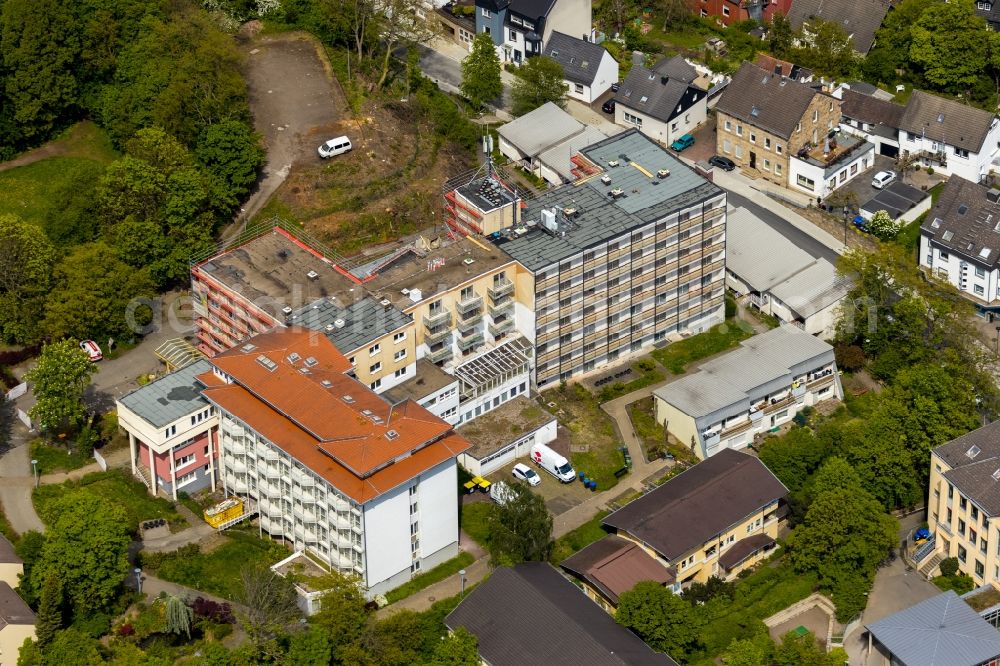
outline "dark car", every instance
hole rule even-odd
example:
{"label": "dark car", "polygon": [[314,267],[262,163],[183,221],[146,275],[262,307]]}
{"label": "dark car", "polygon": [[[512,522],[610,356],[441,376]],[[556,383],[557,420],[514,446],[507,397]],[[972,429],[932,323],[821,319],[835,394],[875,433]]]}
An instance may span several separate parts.
{"label": "dark car", "polygon": [[614,113],[616,104],[614,99],[610,99],[602,105],[602,110],[606,113],[610,114]]}
{"label": "dark car", "polygon": [[733,171],[736,167],[735,163],[731,160],[722,156],[714,155],[708,159],[708,163],[713,166],[720,168],[726,171]]}

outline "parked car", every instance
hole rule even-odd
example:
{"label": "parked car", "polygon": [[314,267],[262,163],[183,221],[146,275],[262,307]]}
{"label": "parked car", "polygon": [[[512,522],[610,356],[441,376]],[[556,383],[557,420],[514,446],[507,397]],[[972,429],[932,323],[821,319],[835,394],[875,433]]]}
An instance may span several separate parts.
{"label": "parked car", "polygon": [[536,472],[526,465],[522,463],[518,463],[514,467],[512,471],[513,476],[518,479],[526,482],[531,486],[537,486],[541,481],[540,477]]}
{"label": "parked car", "polygon": [[318,151],[319,156],[324,159],[339,155],[350,151],[353,147],[350,140],[347,136],[342,136],[327,141],[319,146]]}
{"label": "parked car", "polygon": [[736,166],[733,161],[725,157],[717,155],[714,155],[708,159],[708,163],[713,166],[720,168],[726,171],[733,171]]}
{"label": "parked car", "polygon": [[891,171],[879,171],[874,177],[871,184],[875,189],[881,189],[896,180],[896,174]]}
{"label": "parked car", "polygon": [[611,84],[611,91],[617,93],[620,89],[621,82],[615,82]]}
{"label": "parked car", "polygon": [[670,145],[671,149],[677,152],[680,152],[691,146],[696,142],[693,136],[689,134],[684,134],[676,140]]}
{"label": "parked car", "polygon": [[96,342],[92,340],[85,340],[79,343],[80,349],[87,353],[88,357],[91,362],[96,362],[103,359],[102,351]]}
{"label": "parked car", "polygon": [[609,114],[613,114],[615,110],[616,104],[615,100],[609,98],[602,106],[602,111]]}

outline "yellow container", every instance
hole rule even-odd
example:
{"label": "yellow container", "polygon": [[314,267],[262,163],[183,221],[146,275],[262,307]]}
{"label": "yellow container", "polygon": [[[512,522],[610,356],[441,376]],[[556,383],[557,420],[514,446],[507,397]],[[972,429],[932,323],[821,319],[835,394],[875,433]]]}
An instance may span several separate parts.
{"label": "yellow container", "polygon": [[210,508],[205,510],[203,515],[206,522],[213,527],[218,527],[226,522],[242,515],[244,509],[242,500],[237,498],[230,498]]}

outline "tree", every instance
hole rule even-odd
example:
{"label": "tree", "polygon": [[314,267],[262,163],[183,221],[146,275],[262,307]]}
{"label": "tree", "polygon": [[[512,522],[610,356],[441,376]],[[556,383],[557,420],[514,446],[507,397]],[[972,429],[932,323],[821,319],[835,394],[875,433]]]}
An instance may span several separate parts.
{"label": "tree", "polygon": [[765,664],[769,665],[774,646],[766,632],[753,638],[743,639],[733,639],[730,643],[722,657],[725,666],[761,666]]}
{"label": "tree", "polygon": [[786,434],[779,437],[767,437],[760,447],[759,454],[760,458],[775,475],[792,491],[799,490],[828,454],[828,449],[823,441],[819,440],[810,428],[794,427]]}
{"label": "tree", "polygon": [[141,331],[151,320],[152,312],[147,305],[138,305],[140,299],[153,298],[155,292],[148,270],[134,268],[121,261],[118,254],[102,241],[77,247],[55,267],[55,285],[47,298],[46,313],[42,326],[49,336],[55,338],[71,336],[81,339],[92,339],[103,341],[109,338],[129,338]]}
{"label": "tree", "polygon": [[440,641],[435,648],[432,662],[434,666],[478,666],[481,662],[478,652],[478,642],[476,636],[463,627],[459,627]]}
{"label": "tree", "polygon": [[565,106],[565,97],[566,87],[564,71],[561,64],[547,56],[536,56],[531,58],[515,70],[516,79],[511,94],[514,116],[521,116],[549,102],[553,103],[561,108]]}
{"label": "tree", "polygon": [[783,58],[790,54],[794,44],[794,31],[790,22],[784,14],[776,11],[773,16],[767,32],[768,48],[776,57]]}
{"label": "tree", "polygon": [[106,663],[100,652],[100,645],[98,640],[72,628],[58,631],[50,644],[43,650],[39,645],[28,640],[22,645],[18,662],[18,666],[67,666],[71,664],[75,666],[100,666]]}
{"label": "tree", "polygon": [[81,350],[74,339],[44,345],[36,365],[24,377],[31,385],[37,401],[29,410],[29,415],[40,423],[41,427],[47,431],[69,425],[79,425],[85,416],[83,395],[96,369],[85,352]]}
{"label": "tree", "polygon": [[381,89],[388,78],[392,55],[397,46],[402,45],[406,47],[430,42],[438,33],[436,20],[431,18],[424,12],[421,0],[385,0],[379,4],[379,11],[377,15],[382,46],[385,48],[380,77],[376,87]]}
{"label": "tree", "polygon": [[36,607],[40,603],[41,589],[34,586],[32,572],[35,565],[40,559],[46,539],[43,533],[33,530],[29,530],[21,535],[15,547],[16,554],[23,562],[23,573],[19,576],[18,591],[29,606]]}
{"label": "tree", "polygon": [[871,234],[883,241],[889,241],[894,239],[899,233],[899,228],[886,210],[879,210],[874,215],[868,225],[868,229]]}
{"label": "tree", "polygon": [[507,502],[493,505],[487,515],[486,524],[490,536],[487,548],[494,566],[510,566],[525,561],[546,561],[553,547],[552,532],[552,516],[548,511],[541,496],[531,492],[521,485],[508,485],[510,492]]}
{"label": "tree", "polygon": [[0,337],[8,341],[27,343],[36,341],[40,336],[38,324],[44,313],[44,299],[51,285],[52,265],[55,259],[54,248],[38,225],[27,222],[14,215],[0,215]]}
{"label": "tree", "polygon": [[288,666],[329,666],[332,654],[330,639],[336,636],[330,636],[320,628],[314,626],[305,631],[294,633],[289,637],[288,646],[283,662]]}
{"label": "tree", "polygon": [[875,45],[865,58],[863,64],[863,71],[870,81],[890,84],[898,80],[897,70],[903,70],[909,68],[911,64],[909,52],[912,41],[912,28],[920,17],[924,10],[932,4],[934,0],[904,0],[893,6],[893,10],[886,14],[881,26],[876,33]]}
{"label": "tree", "polygon": [[797,63],[810,67],[818,72],[832,76],[845,76],[851,74],[856,64],[856,57],[853,44],[850,37],[840,25],[834,22],[816,19],[809,22],[807,31],[802,38],[805,46],[794,50],[793,54]]}
{"label": "tree", "polygon": [[36,617],[35,628],[36,640],[40,648],[44,649],[52,642],[57,631],[61,629],[63,624],[63,597],[61,580],[58,572],[50,572],[46,577],[42,590],[40,606]]}
{"label": "tree", "polygon": [[663,18],[663,31],[666,32],[670,30],[671,25],[682,22],[691,17],[691,4],[686,0],[656,0],[653,7],[660,12]]}
{"label": "tree", "polygon": [[266,161],[266,154],[260,143],[260,136],[256,133],[244,122],[229,120],[207,126],[201,134],[194,152],[197,160],[223,184],[225,193],[235,207],[237,201],[248,193],[257,180],[259,170]]}
{"label": "tree", "polygon": [[190,631],[194,613],[193,609],[177,596],[168,594],[164,601],[165,605],[165,632],[177,635],[183,633],[190,639]]}
{"label": "tree", "polygon": [[852,466],[843,458],[835,456],[827,459],[817,471],[811,480],[811,490],[816,495],[826,492],[838,490],[863,491],[861,478]]}
{"label": "tree", "polygon": [[617,623],[633,631],[655,650],[675,656],[685,654],[700,644],[699,631],[703,623],[698,609],[656,582],[646,581],[637,584],[630,590],[620,595],[615,619]]}
{"label": "tree", "polygon": [[810,632],[802,635],[796,635],[793,631],[784,636],[781,643],[774,652],[774,666],[799,666],[806,664],[813,666],[841,666],[847,662],[847,656],[841,648],[828,652],[817,644],[815,635]]}
{"label": "tree", "polygon": [[974,85],[986,68],[987,50],[982,46],[990,41],[990,34],[985,20],[975,14],[972,0],[955,0],[948,3],[934,3],[925,9],[911,29],[912,41],[909,51],[910,60],[920,67],[923,77],[937,89],[954,93],[964,92]]}
{"label": "tree", "polygon": [[124,510],[118,505],[106,502],[85,492],[68,493],[53,505],[52,511],[45,516],[50,528],[38,562],[32,568],[31,573],[34,585],[41,589],[51,573],[59,573],[66,599],[75,617],[83,617],[107,609],[117,597],[128,571],[128,550],[134,525],[129,524]]}
{"label": "tree", "polygon": [[474,37],[471,53],[461,63],[462,77],[461,92],[477,110],[481,108],[485,103],[499,98],[504,90],[501,77],[501,63],[490,34],[480,33]]}
{"label": "tree", "polygon": [[240,572],[241,588],[238,600],[245,608],[237,614],[252,644],[259,653],[266,653],[274,651],[269,644],[291,623],[300,617],[300,612],[297,606],[297,594],[291,581],[273,572],[269,567],[261,565],[243,567]]}
{"label": "tree", "polygon": [[354,577],[348,577],[337,572],[331,572],[315,582],[315,588],[323,591],[320,610],[311,619],[314,624],[324,629],[331,642],[331,649],[335,651],[341,647],[355,642],[359,639],[368,621],[367,601],[359,580]]}

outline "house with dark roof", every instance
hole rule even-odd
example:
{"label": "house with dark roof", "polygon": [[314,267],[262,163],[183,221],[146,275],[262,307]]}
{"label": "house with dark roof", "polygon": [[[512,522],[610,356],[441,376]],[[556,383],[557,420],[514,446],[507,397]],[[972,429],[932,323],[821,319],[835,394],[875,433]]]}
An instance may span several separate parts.
{"label": "house with dark roof", "polygon": [[923,270],[949,282],[966,298],[974,303],[980,315],[992,317],[1000,312],[1000,189],[978,184],[953,175],[946,183],[935,204],[925,218],[921,228],[919,264]]}
{"label": "house with dark roof", "polygon": [[592,15],[591,0],[476,0],[475,26],[477,34],[485,32],[491,36],[502,62],[522,63],[527,58],[545,53],[553,32],[557,30],[564,34],[586,40],[592,40]]}
{"label": "house with dark roof", "polygon": [[620,594],[632,589],[639,582],[652,581],[671,588],[675,592],[680,592],[680,585],[676,582],[676,569],[664,565],[635,542],[616,535],[609,535],[584,548],[562,562],[560,566],[576,578],[587,596],[607,611],[613,613],[617,607]]}
{"label": "house with dark roof", "polygon": [[734,76],[717,104],[717,152],[730,158],[739,166],[766,180],[822,198],[871,167],[874,162],[874,145],[853,137],[837,138],[835,129],[840,125],[841,101],[833,96],[770,70],[745,62]]}
{"label": "house with dark roof", "polygon": [[[1000,662],[1000,632],[953,590],[949,590],[894,614],[864,626],[868,637],[867,664],[886,663],[901,666],[981,666]],[[884,661],[874,661],[874,655],[880,656]]]}
{"label": "house with dark roof", "polygon": [[770,23],[776,12],[787,16],[792,0],[699,0],[698,4],[692,3],[693,10],[697,10],[701,17],[713,16],[724,25],[728,26],[741,21],[752,20],[762,24]]}
{"label": "house with dark roof", "polygon": [[759,53],[754,61],[754,65],[766,71],[770,71],[778,75],[783,76],[800,83],[809,83],[813,81],[813,74],[812,70],[800,66],[780,59],[765,53]]}
{"label": "house with dark roof", "polygon": [[843,133],[857,136],[873,144],[877,154],[893,158],[899,157],[899,130],[905,106],[861,92],[852,84],[851,88],[840,89],[842,115],[840,122],[840,128]]}
{"label": "house with dark roof", "polygon": [[0,666],[16,666],[18,662],[19,650],[26,639],[35,640],[35,614],[7,582],[0,580]]}
{"label": "house with dark roof", "polygon": [[921,573],[928,575],[934,573],[940,561],[946,558],[956,558],[961,572],[971,577],[977,586],[1000,581],[1000,420],[989,424],[931,450],[928,505],[928,526],[932,540],[917,550],[916,557]]}
{"label": "house with dark roof", "polygon": [[546,45],[544,54],[562,65],[564,71],[567,96],[591,104],[619,80],[619,64],[604,47],[589,41],[554,30]]}
{"label": "house with dark roof", "polygon": [[654,651],[633,633],[618,624],[596,604],[590,602],[581,590],[546,562],[525,562],[512,568],[502,567],[495,569],[488,579],[472,590],[444,620],[450,631],[462,626],[477,637],[480,659],[490,666],[582,666],[678,666],[668,655]]}
{"label": "house with dark roof", "polygon": [[992,162],[1000,150],[1000,121],[994,113],[969,106],[960,102],[921,91],[913,91],[900,120],[899,146],[903,152],[919,156],[921,166],[934,168],[938,172],[947,175],[956,175],[973,182],[979,182],[989,173]]}
{"label": "house with dark roof", "polygon": [[893,0],[793,0],[787,15],[794,29],[809,33],[809,23],[818,20],[834,23],[840,26],[850,38],[856,51],[863,55],[868,53],[874,43],[876,32],[893,4]]}
{"label": "house with dark roof", "polygon": [[714,456],[697,464],[604,518],[603,523],[620,537],[637,544],[664,566],[675,568],[676,583],[706,582],[712,575],[728,580],[763,560],[775,546],[780,523],[784,515],[787,489],[757,457],[726,448]]}
{"label": "house with dark roof", "polygon": [[23,561],[16,553],[13,544],[2,535],[0,535],[0,583],[6,583],[12,587],[17,587],[19,583],[19,577],[23,572]]}
{"label": "house with dark roof", "polygon": [[697,71],[680,56],[660,61],[651,69],[638,65],[633,66],[615,97],[615,122],[620,125],[635,127],[647,136],[664,146],[668,146],[679,137],[691,132],[698,126],[705,122],[707,117],[707,92],[692,84],[697,77]]}
{"label": "house with dark roof", "polygon": [[1000,3],[993,0],[976,0],[975,5],[975,13],[986,20],[992,30],[1000,30]]}

